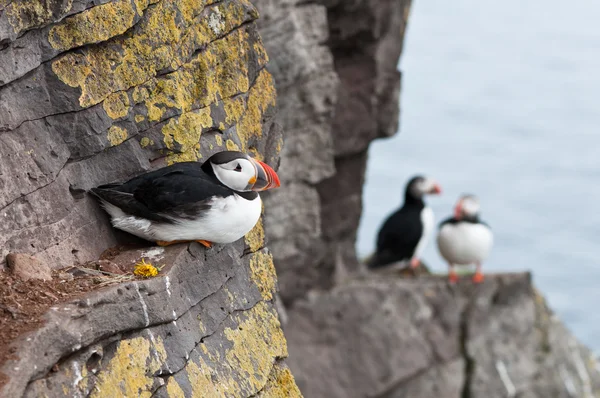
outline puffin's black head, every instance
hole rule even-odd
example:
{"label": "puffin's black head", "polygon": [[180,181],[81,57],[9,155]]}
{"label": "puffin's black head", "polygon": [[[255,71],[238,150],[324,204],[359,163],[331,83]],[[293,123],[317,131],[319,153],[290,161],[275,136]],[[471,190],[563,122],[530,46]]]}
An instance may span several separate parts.
{"label": "puffin's black head", "polygon": [[[236,191],[260,191],[280,187],[280,182],[278,176],[274,170],[266,164],[251,157],[244,153],[236,151],[224,151],[212,155],[202,166],[205,171],[210,172],[224,185]],[[211,169],[207,170],[208,166]]]}
{"label": "puffin's black head", "polygon": [[442,191],[440,185],[433,179],[418,175],[410,179],[406,186],[405,197],[406,200],[414,199],[420,200],[424,195],[429,194],[440,194]]}
{"label": "puffin's black head", "polygon": [[480,207],[479,199],[475,195],[469,194],[462,194],[455,206],[454,211],[454,218],[458,220],[465,219],[477,219],[479,215]]}

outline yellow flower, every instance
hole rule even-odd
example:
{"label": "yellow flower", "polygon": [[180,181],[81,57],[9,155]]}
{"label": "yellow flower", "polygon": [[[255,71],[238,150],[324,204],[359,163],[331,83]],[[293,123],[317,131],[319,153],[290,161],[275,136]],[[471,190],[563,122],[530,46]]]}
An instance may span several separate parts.
{"label": "yellow flower", "polygon": [[144,277],[153,277],[158,275],[159,270],[155,266],[150,263],[147,263],[143,257],[139,262],[135,264],[135,267],[133,273],[136,275]]}

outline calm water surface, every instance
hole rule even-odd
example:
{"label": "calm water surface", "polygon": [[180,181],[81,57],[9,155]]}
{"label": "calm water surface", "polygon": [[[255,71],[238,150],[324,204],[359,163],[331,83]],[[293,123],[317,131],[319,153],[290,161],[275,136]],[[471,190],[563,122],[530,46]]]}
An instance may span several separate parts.
{"label": "calm water surface", "polygon": [[[390,139],[375,142],[371,148],[365,192],[365,206],[357,243],[359,254],[364,255],[373,251],[376,232],[382,220],[402,202],[404,183],[415,173],[424,173],[438,179],[444,189],[443,196],[428,199],[438,221],[448,216],[458,195],[466,191],[478,194],[482,202],[482,217],[494,228],[496,243],[492,254],[484,269],[491,271],[533,270],[535,283],[543,290],[553,308],[583,342],[600,353],[600,263],[598,259],[600,232],[600,2],[540,0],[498,2],[429,0],[414,2],[401,66],[403,78],[401,133]],[[434,269],[444,271],[446,266],[438,254],[433,238],[423,258]]]}

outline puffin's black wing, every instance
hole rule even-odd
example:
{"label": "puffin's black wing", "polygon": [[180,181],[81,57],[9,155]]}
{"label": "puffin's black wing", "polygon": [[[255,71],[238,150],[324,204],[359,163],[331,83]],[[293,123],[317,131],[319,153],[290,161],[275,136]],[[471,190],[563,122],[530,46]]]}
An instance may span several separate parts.
{"label": "puffin's black wing", "polygon": [[420,209],[416,209],[403,207],[388,218],[379,231],[377,243],[377,252],[368,264],[370,268],[377,268],[395,262],[410,259],[413,255],[416,247],[423,233],[423,228],[420,217]]}
{"label": "puffin's black wing", "polygon": [[156,221],[173,222],[170,217],[183,218],[197,218],[201,212],[210,208],[209,202],[214,196],[225,197],[234,194],[232,190],[217,182],[214,177],[207,175],[196,162],[186,162],[173,165],[138,176],[122,184],[112,184],[100,186],[91,190],[98,197],[120,208],[125,212],[132,215]]}

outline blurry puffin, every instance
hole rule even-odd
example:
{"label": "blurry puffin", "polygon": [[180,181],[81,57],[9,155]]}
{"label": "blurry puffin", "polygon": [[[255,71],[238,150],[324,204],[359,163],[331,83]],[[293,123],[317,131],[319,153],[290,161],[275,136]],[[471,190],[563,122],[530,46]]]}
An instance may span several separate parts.
{"label": "blurry puffin", "polygon": [[140,175],[122,184],[102,185],[90,191],[99,198],[104,208],[109,214],[114,227],[163,246],[180,242],[197,241],[208,248],[214,243],[231,243],[242,237],[254,227],[260,216],[262,207],[260,197],[257,192],[280,186],[280,181],[275,171],[266,164],[238,151],[223,151],[213,155],[201,165],[196,162],[182,162]]}
{"label": "blurry puffin", "polygon": [[476,264],[476,272],[473,277],[474,283],[480,283],[484,279],[481,270],[481,264],[487,257],[493,245],[493,235],[490,227],[479,219],[479,211],[480,207],[479,200],[473,195],[464,195],[459,198],[454,210],[454,216],[445,220],[441,223],[437,237],[437,243],[440,254],[449,263],[449,281],[455,283],[458,279],[454,269],[454,265],[465,265]]}
{"label": "blurry puffin", "polygon": [[427,194],[441,194],[441,188],[437,182],[432,179],[421,176],[414,176],[407,184],[405,191],[405,199],[402,207],[386,219],[378,234],[376,252],[366,265],[370,268],[378,268],[409,260],[412,268],[417,267],[420,262],[419,258],[426,246],[431,234],[435,228],[433,211],[423,203],[423,196]]}

